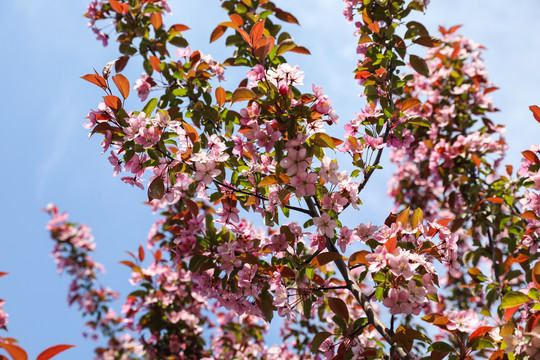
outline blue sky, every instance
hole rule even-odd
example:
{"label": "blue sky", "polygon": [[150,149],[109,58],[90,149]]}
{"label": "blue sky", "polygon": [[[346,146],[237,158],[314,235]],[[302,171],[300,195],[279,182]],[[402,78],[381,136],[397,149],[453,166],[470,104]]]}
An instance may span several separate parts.
{"label": "blue sky", "polygon": [[[97,260],[105,264],[107,271],[102,283],[127,293],[129,270],[116,262],[127,258],[123,250],[132,250],[145,241],[148,230],[155,218],[144,205],[145,193],[112,177],[112,169],[105,156],[101,156],[98,138],[89,140],[82,123],[90,108],[96,108],[102,93],[79,77],[100,68],[118,55],[114,42],[105,49],[95,39],[82,16],[88,4],[84,1],[58,0],[53,2],[30,0],[4,2],[0,16],[3,49],[0,62],[4,84],[0,97],[3,111],[4,135],[1,147],[4,158],[3,175],[0,182],[4,195],[0,224],[0,270],[11,274],[0,279],[0,298],[6,300],[5,308],[9,315],[9,336],[17,338],[32,358],[48,346],[61,343],[78,345],[55,359],[93,359],[93,344],[80,336],[84,323],[76,309],[69,309],[66,304],[68,277],[59,277],[49,254],[53,246],[45,227],[48,217],[38,210],[50,202],[55,202],[61,210],[68,210],[73,221],[85,222],[91,226],[98,245]],[[510,4],[503,0],[432,0],[426,15],[416,15],[435,36],[437,25],[465,25],[460,32],[487,47],[484,57],[492,82],[502,89],[492,94],[495,105],[502,110],[490,118],[507,126],[507,139],[510,145],[507,162],[518,166],[521,152],[539,140],[540,128],[528,109],[529,105],[540,104],[537,66],[540,53],[539,24],[540,2],[517,0]],[[304,83],[310,88],[312,81],[330,95],[343,124],[364,106],[357,94],[361,91],[352,77],[355,61],[354,28],[341,17],[342,5],[340,0],[306,0],[276,1],[277,5],[297,16],[302,26],[286,26],[296,42],[309,48],[313,56],[289,55],[289,63],[299,65],[306,75]],[[167,24],[184,23],[193,29],[185,33],[191,46],[212,54],[216,60],[223,60],[231,51],[220,45],[208,44],[209,35],[214,26],[227,18],[217,0],[171,1],[174,16],[165,20]],[[385,194],[389,172],[378,172],[362,195],[361,221],[380,223],[392,207]],[[132,62],[126,71],[135,76],[143,71]],[[224,84],[232,89],[237,83]],[[132,106],[138,106],[136,96]]]}

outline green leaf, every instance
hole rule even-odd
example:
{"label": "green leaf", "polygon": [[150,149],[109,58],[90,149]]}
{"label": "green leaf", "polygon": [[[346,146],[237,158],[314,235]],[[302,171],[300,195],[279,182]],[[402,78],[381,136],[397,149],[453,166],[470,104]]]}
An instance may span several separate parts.
{"label": "green leaf", "polygon": [[188,46],[188,43],[186,39],[182,37],[177,36],[173,38],[168,42],[171,44],[178,47],[182,47],[184,48]]}
{"label": "green leaf", "polygon": [[441,352],[447,352],[452,353],[450,352],[455,352],[455,349],[450,344],[440,341],[439,341],[431,344],[432,345],[428,348],[431,350],[435,350]]}
{"label": "green leaf", "polygon": [[431,127],[431,123],[430,122],[427,118],[419,116],[414,116],[407,119],[407,123],[425,127],[429,128]]}
{"label": "green leaf", "polygon": [[503,296],[501,303],[501,309],[513,308],[521,305],[530,301],[530,298],[526,295],[518,291],[510,291]]}
{"label": "green leaf", "polygon": [[429,69],[427,64],[425,60],[418,56],[414,55],[410,55],[409,58],[410,63],[414,70],[420,74],[426,77],[429,77]]}
{"label": "green leaf", "polygon": [[148,117],[151,115],[155,108],[158,101],[158,99],[156,98],[152,98],[152,99],[148,101],[148,102],[144,107],[142,111],[146,114],[147,118]]}
{"label": "green leaf", "polygon": [[326,147],[334,149],[336,148],[334,141],[328,134],[324,133],[315,133],[315,134],[311,136],[308,140],[308,142],[313,144],[319,147]]}

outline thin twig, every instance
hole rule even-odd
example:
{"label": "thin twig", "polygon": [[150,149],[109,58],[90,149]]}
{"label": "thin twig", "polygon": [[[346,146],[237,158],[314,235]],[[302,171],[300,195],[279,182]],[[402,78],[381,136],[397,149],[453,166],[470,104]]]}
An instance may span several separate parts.
{"label": "thin twig", "polygon": [[[215,182],[219,185],[234,191],[234,192],[243,194],[253,196],[261,200],[268,201],[270,201],[265,197],[259,194],[254,193],[243,190],[226,184],[218,180],[214,179]],[[290,205],[281,205],[286,208],[304,213],[309,215],[310,213],[308,210]]]}

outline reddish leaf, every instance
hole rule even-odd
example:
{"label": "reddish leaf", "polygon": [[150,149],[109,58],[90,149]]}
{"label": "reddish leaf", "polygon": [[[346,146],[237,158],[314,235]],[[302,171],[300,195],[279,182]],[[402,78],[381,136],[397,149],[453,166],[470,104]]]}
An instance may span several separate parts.
{"label": "reddish leaf", "polygon": [[156,71],[160,73],[161,71],[160,66],[159,66],[161,62],[156,56],[150,56],[149,58],[152,68]]}
{"label": "reddish leaf", "polygon": [[15,360],[27,360],[28,356],[25,350],[18,346],[4,342],[0,342],[0,347],[7,351],[11,357]]}
{"label": "reddish leaf", "polygon": [[449,323],[449,319],[445,316],[435,313],[431,313],[421,318],[425,321],[433,324],[434,325],[444,328],[446,328],[446,323],[447,325]]}
{"label": "reddish leaf", "polygon": [[243,26],[244,22],[241,16],[237,14],[231,14],[230,17],[231,21],[239,27]]}
{"label": "reddish leaf", "polygon": [[215,91],[215,96],[219,106],[222,106],[225,102],[226,97],[226,93],[224,89],[220,85]]}
{"label": "reddish leaf", "polygon": [[127,4],[121,3],[119,1],[113,0],[109,0],[109,3],[112,9],[116,12],[120,14],[128,13],[127,12]]}
{"label": "reddish leaf", "polygon": [[369,23],[368,27],[371,31],[377,34],[378,34],[380,30],[380,26],[379,26],[378,22],[374,22],[370,24]]}
{"label": "reddish leaf", "polygon": [[159,248],[154,255],[154,258],[156,262],[160,262],[161,260],[162,252]]}
{"label": "reddish leaf", "polygon": [[498,197],[489,197],[491,198],[487,198],[484,200],[491,202],[499,204],[504,204],[504,200]]}
{"label": "reddish leaf", "polygon": [[335,314],[340,316],[345,319],[347,323],[349,319],[349,314],[347,306],[343,300],[339,298],[331,297],[329,298],[328,299],[328,304],[330,308]]}
{"label": "reddish leaf", "polygon": [[533,112],[534,119],[540,122],[540,107],[536,106],[537,105],[533,105],[528,108]]}
{"label": "reddish leaf", "polygon": [[81,78],[94,84],[100,87],[105,90],[107,90],[107,83],[105,79],[101,76],[96,74],[88,74],[81,77]]}
{"label": "reddish leaf", "polygon": [[532,269],[532,279],[536,287],[536,288],[540,290],[540,260],[536,262]]}
{"label": "reddish leaf", "polygon": [[0,277],[4,276],[8,274],[7,272],[0,272]]}
{"label": "reddish leaf", "polygon": [[348,263],[349,267],[352,267],[358,265],[362,265],[369,266],[369,262],[366,260],[366,256],[372,253],[366,250],[361,250],[352,254],[349,258]]}
{"label": "reddish leaf", "polygon": [[121,94],[124,99],[128,97],[130,90],[130,85],[129,81],[126,77],[121,74],[118,74],[112,77],[112,78],[114,82]]}
{"label": "reddish leaf", "polygon": [[124,265],[125,265],[131,268],[131,269],[139,267],[136,264],[130,261],[124,260],[121,261],[117,262]]}
{"label": "reddish leaf", "polygon": [[278,8],[274,8],[275,16],[279,19],[286,22],[291,23],[293,23],[299,25],[299,23],[297,19],[291,14]]}
{"label": "reddish leaf", "polygon": [[238,87],[234,92],[231,99],[231,102],[234,103],[238,101],[242,101],[254,99],[257,97],[255,93],[251,90],[249,88],[243,87]]}
{"label": "reddish leaf", "polygon": [[117,110],[121,108],[122,107],[122,103],[120,99],[116,96],[113,95],[103,96],[105,104],[109,107],[114,110]]}
{"label": "reddish leaf", "polygon": [[186,31],[191,29],[187,26],[182,24],[175,24],[170,27],[169,32],[171,32],[171,30],[179,32],[181,32]]}
{"label": "reddish leaf", "polygon": [[485,88],[484,95],[485,95],[494,91],[499,90],[499,88],[497,87],[490,87],[486,89]]}
{"label": "reddish leaf", "polygon": [[255,41],[255,42],[253,46],[254,47],[254,51],[257,57],[262,60],[266,58],[266,57],[270,52],[274,46],[276,40],[272,37],[264,37],[264,36]]}
{"label": "reddish leaf", "polygon": [[512,175],[513,170],[513,166],[511,165],[505,165],[507,174],[510,176]]}
{"label": "reddish leaf", "polygon": [[442,44],[442,40],[438,38],[431,36],[427,35],[429,36],[421,36],[413,40],[414,43],[427,47],[437,47],[441,45]]}
{"label": "reddish leaf", "polygon": [[225,32],[227,28],[226,26],[218,25],[213,31],[211,34],[210,39],[210,43],[214,42],[215,41],[221,37]]}
{"label": "reddish leaf", "polygon": [[502,350],[498,350],[494,352],[493,352],[489,359],[490,360],[503,360],[505,357],[505,352]]}
{"label": "reddish leaf", "polygon": [[289,50],[290,51],[296,53],[308,55],[311,55],[310,51],[306,48],[302,46],[297,46]]}
{"label": "reddish leaf", "polygon": [[197,131],[192,126],[187,123],[184,123],[183,126],[186,133],[192,142],[192,143],[196,143],[199,139],[199,137]]}
{"label": "reddish leaf", "polygon": [[447,227],[450,222],[454,220],[455,219],[445,218],[446,219],[441,219],[436,222],[442,226]]}
{"label": "reddish leaf", "polygon": [[265,177],[259,182],[258,186],[263,187],[264,187],[275,184],[280,184],[287,183],[290,181],[289,177],[284,174],[280,174],[280,176],[279,177],[275,175],[269,175]]}
{"label": "reddish leaf", "polygon": [[528,210],[521,214],[521,218],[534,220],[539,220],[538,216],[532,211],[530,210]]}
{"label": "reddish leaf", "polygon": [[125,67],[127,64],[129,60],[129,56],[121,56],[115,63],[115,71],[118,73],[122,71]]}
{"label": "reddish leaf", "polygon": [[150,184],[148,190],[148,195],[149,201],[153,200],[154,199],[162,199],[165,193],[165,187],[163,179],[161,176],[157,176]]}
{"label": "reddish leaf", "polygon": [[525,150],[527,151],[523,151],[522,154],[525,158],[534,164],[536,164],[540,163],[540,161],[536,154],[533,152],[529,150]]}
{"label": "reddish leaf", "polygon": [[163,22],[162,21],[162,17],[161,13],[157,12],[153,12],[151,15],[150,20],[155,30],[157,30],[161,28]]}
{"label": "reddish leaf", "polygon": [[313,353],[317,353],[321,344],[329,337],[333,335],[331,333],[326,331],[322,331],[322,332],[316,334],[313,339],[311,343],[311,350]]}
{"label": "reddish leaf", "polygon": [[389,239],[388,239],[384,245],[386,248],[388,252],[388,253],[392,253],[395,249],[397,244],[397,237],[395,236]]}
{"label": "reddish leaf", "polygon": [[505,316],[506,321],[509,321],[512,317],[514,313],[518,310],[520,306],[515,306],[517,307],[509,308],[505,309],[504,318]]}
{"label": "reddish leaf", "polygon": [[475,338],[480,337],[486,334],[495,328],[491,326],[481,326],[481,327],[474,331],[469,337],[469,341],[473,340]]}
{"label": "reddish leaf", "polygon": [[315,268],[326,265],[327,264],[335,260],[342,258],[340,254],[336,252],[323,252],[315,257],[311,262],[310,266],[314,267]]}
{"label": "reddish leaf", "polygon": [[140,245],[138,249],[138,255],[139,259],[141,262],[144,261],[145,257],[145,253],[144,248]]}
{"label": "reddish leaf", "polygon": [[421,105],[421,101],[415,98],[407,98],[403,103],[401,107],[401,111],[405,111],[407,110],[418,106]]}
{"label": "reddish leaf", "polygon": [[50,347],[49,348],[40,353],[36,359],[37,360],[47,360],[52,358],[58,354],[70,348],[75,347],[75,345],[58,345]]}
{"label": "reddish leaf", "polygon": [[533,331],[538,323],[538,322],[540,319],[540,314],[536,313],[531,316],[527,322],[526,327],[526,331],[529,332],[533,332]]}
{"label": "reddish leaf", "polygon": [[255,24],[253,26],[250,32],[250,44],[252,44],[254,48],[255,47],[256,41],[260,39],[262,36],[264,31],[265,23],[265,19],[261,20]]}
{"label": "reddish leaf", "polygon": [[429,77],[429,68],[425,60],[418,56],[414,55],[409,55],[409,57],[410,63],[413,69],[418,73],[426,77]]}
{"label": "reddish leaf", "polygon": [[400,223],[403,225],[405,225],[409,220],[410,207],[408,207],[400,213],[397,217],[395,223],[396,221],[396,224]]}
{"label": "reddish leaf", "polygon": [[239,32],[246,43],[247,43],[251,46],[252,44],[250,38],[250,37],[247,32],[242,29],[239,28],[235,29]]}

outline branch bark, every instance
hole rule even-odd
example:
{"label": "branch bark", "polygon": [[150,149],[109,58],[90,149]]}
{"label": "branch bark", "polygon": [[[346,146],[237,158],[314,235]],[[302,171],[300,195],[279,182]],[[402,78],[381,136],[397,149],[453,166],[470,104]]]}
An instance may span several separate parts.
{"label": "branch bark", "polygon": [[[340,257],[334,261],[346,284],[346,288],[350,291],[361,306],[365,313],[370,324],[374,326],[379,333],[390,345],[394,346],[393,341],[394,334],[383,322],[375,311],[368,297],[363,293],[358,285],[354,280],[350,270],[341,257]],[[395,344],[395,349],[398,356],[403,360],[412,360],[413,358],[403,346]],[[313,202],[311,198],[306,197],[305,199],[312,217],[317,217],[320,215],[318,210]],[[329,252],[334,252],[341,253],[332,242],[330,238],[326,237],[326,247]]]}

